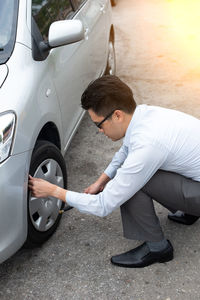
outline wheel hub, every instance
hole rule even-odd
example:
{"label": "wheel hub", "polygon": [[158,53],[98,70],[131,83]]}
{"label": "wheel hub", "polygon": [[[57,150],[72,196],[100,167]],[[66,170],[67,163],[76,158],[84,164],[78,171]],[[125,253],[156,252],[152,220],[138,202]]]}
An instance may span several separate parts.
{"label": "wheel hub", "polygon": [[[62,205],[62,201],[58,199],[53,197],[43,198],[37,198],[30,195],[29,202],[29,210],[30,216],[32,223],[37,230],[43,232],[49,230],[54,224],[57,218]],[[59,165],[55,160],[51,159],[47,159],[40,164],[34,174],[34,177],[41,178],[59,186],[64,188],[64,181],[61,169]]]}

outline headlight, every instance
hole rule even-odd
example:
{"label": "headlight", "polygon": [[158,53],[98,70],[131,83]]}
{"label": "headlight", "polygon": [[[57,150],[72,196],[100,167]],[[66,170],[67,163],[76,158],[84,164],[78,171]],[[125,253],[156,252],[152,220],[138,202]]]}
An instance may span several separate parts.
{"label": "headlight", "polygon": [[0,115],[0,163],[6,159],[10,154],[11,147],[12,143],[15,125],[15,114],[11,112],[10,112]]}

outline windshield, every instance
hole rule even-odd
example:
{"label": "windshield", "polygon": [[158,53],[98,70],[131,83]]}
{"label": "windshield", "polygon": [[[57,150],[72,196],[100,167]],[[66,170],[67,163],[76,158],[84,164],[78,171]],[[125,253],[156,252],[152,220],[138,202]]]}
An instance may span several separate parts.
{"label": "windshield", "polygon": [[10,57],[13,50],[15,40],[16,30],[16,26],[18,7],[18,0],[2,0],[4,1],[0,1],[0,64],[2,64],[6,62],[9,58]]}

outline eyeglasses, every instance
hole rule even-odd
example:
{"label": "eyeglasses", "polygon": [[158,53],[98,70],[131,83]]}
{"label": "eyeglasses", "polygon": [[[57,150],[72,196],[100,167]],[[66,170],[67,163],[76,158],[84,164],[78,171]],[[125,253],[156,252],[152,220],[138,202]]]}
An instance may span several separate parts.
{"label": "eyeglasses", "polygon": [[96,126],[100,129],[101,129],[101,125],[110,117],[111,117],[115,110],[113,111],[106,116],[102,121],[97,123],[98,122],[94,122]]}

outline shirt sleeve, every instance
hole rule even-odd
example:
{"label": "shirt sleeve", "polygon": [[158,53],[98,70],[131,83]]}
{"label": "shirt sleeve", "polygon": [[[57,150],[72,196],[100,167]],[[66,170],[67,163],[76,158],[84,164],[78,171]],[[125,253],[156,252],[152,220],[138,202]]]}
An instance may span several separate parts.
{"label": "shirt sleeve", "polygon": [[154,145],[149,145],[144,147],[139,147],[133,151],[128,155],[121,168],[119,168],[117,172],[115,177],[110,181],[108,183],[103,191],[97,195],[93,195],[68,191],[66,194],[66,200],[68,204],[76,208],[80,211],[86,213],[92,214],[103,217],[109,214],[115,209],[119,207],[128,200],[138,191],[145,185],[154,174],[162,165],[165,160],[165,152]]}
{"label": "shirt sleeve", "polygon": [[119,150],[120,151],[116,152],[111,162],[108,166],[104,172],[108,177],[112,179],[115,176],[118,169],[124,162],[127,157],[128,153],[128,148],[123,144]]}

